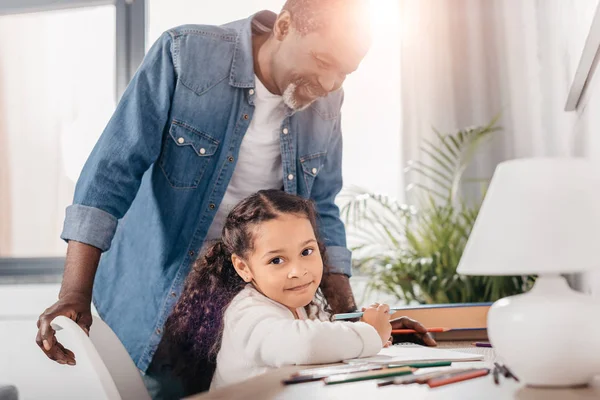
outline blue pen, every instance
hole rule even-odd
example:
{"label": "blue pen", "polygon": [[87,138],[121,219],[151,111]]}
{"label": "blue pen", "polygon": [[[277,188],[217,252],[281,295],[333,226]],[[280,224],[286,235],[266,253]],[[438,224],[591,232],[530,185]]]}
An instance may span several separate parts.
{"label": "blue pen", "polygon": [[[363,312],[354,312],[350,313],[346,313],[334,314],[333,319],[334,320],[345,320],[350,319],[359,318],[363,316]],[[390,313],[400,310],[402,310],[398,308],[390,308]]]}

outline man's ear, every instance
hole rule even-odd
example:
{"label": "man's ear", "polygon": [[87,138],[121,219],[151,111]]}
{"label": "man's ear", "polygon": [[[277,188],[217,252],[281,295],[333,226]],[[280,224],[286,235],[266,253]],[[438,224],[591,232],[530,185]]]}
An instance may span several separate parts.
{"label": "man's ear", "polygon": [[248,265],[242,258],[235,254],[231,255],[231,260],[234,267],[239,276],[246,282],[250,282],[254,279],[251,271]]}
{"label": "man's ear", "polygon": [[280,41],[284,39],[290,32],[292,20],[291,19],[291,15],[288,10],[283,10],[279,15],[276,20],[273,29],[273,33],[275,38]]}

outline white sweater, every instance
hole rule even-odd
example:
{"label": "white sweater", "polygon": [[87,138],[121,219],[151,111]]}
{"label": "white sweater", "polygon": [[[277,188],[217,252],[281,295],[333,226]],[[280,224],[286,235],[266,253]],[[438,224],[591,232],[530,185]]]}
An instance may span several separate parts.
{"label": "white sweater", "polygon": [[237,383],[268,371],[285,365],[334,363],[347,359],[372,356],[378,353],[382,347],[382,341],[376,330],[368,324],[361,322],[350,322],[309,319],[303,307],[296,310],[301,319],[295,319],[289,309],[259,293],[252,285],[248,285],[233,300],[224,314],[224,329],[221,347],[217,357],[217,366],[212,382],[211,389]]}

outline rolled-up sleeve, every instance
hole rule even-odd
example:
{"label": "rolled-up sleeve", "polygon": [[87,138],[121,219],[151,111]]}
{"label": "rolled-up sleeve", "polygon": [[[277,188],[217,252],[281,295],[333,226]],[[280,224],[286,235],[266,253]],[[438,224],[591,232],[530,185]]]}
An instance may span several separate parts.
{"label": "rolled-up sleeve", "polygon": [[108,250],[117,226],[117,219],[112,215],[104,211],[97,208],[75,204],[67,207],[63,231],[60,237],[66,241],[73,240],[91,245],[103,251]]}
{"label": "rolled-up sleeve", "polygon": [[137,72],[125,91],[115,111],[86,162],[76,185],[73,204],[67,208],[63,231],[60,237],[66,241],[73,240],[88,244],[105,251],[109,249],[116,230],[118,220],[123,217],[131,205],[139,189],[143,175],[158,158],[160,154],[163,133],[167,124],[176,81],[176,62],[173,58],[171,33],[166,32],[157,41],[149,51]]}
{"label": "rolled-up sleeve", "polygon": [[352,252],[348,248],[341,246],[327,246],[327,253],[328,263],[330,267],[332,273],[338,273],[347,275],[349,278],[352,274],[352,269],[351,264]]}

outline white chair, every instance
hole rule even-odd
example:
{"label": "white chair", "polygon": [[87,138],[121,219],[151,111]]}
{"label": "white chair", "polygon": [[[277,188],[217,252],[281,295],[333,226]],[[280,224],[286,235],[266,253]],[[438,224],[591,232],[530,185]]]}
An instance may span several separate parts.
{"label": "white chair", "polygon": [[[90,341],[80,328],[74,329],[70,324],[61,322],[61,324],[72,329],[64,329],[57,333],[58,340],[75,353],[77,361],[77,366],[62,365],[48,359],[35,342],[35,338],[38,330],[36,325],[37,317],[27,316],[0,317],[0,386],[7,385],[14,385],[18,391],[19,400],[82,400],[106,400],[111,398],[104,386],[105,379],[101,379],[97,372],[97,361],[92,361],[88,355],[91,352],[84,349],[84,344],[89,346]],[[75,336],[82,333],[85,338]],[[111,394],[118,392],[114,389]],[[98,351],[94,349],[92,353]]]}
{"label": "white chair", "polygon": [[[80,351],[76,355],[76,359],[87,358],[99,379],[107,399],[123,400],[134,399],[149,400],[150,398],[139,371],[121,342],[108,325],[97,316],[93,316],[93,323],[90,330],[89,338],[76,323],[67,317],[59,316],[52,321],[52,326],[56,331],[60,342],[60,330],[69,331],[71,340],[76,340]],[[62,343],[68,348],[70,343]]]}

